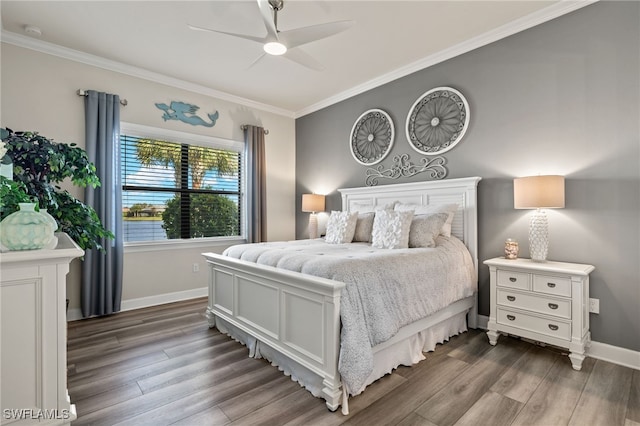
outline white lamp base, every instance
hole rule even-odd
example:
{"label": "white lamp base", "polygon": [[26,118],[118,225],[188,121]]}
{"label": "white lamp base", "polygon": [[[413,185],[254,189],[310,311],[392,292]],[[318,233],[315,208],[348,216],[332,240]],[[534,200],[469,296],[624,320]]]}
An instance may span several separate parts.
{"label": "white lamp base", "polygon": [[318,234],[318,221],[317,216],[315,213],[311,213],[309,219],[309,223],[308,227],[309,237],[311,239],[315,239],[319,237]]}
{"label": "white lamp base", "polygon": [[548,220],[545,211],[541,209],[537,209],[531,219],[529,232],[530,254],[532,260],[538,262],[545,262],[547,258],[549,241],[548,230]]}

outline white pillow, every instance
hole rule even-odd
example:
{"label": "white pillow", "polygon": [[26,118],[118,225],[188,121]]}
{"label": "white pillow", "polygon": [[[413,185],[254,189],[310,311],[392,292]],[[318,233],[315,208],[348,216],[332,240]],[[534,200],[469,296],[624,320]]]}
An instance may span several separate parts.
{"label": "white pillow", "polygon": [[412,220],[414,215],[413,211],[401,211],[381,210],[376,212],[372,233],[372,246],[378,248],[386,248],[391,249],[408,248],[409,234]]}
{"label": "white pillow", "polygon": [[369,212],[365,213],[359,212],[358,215],[353,241],[354,242],[371,242],[371,238],[374,220],[375,212]]}
{"label": "white pillow", "polygon": [[415,215],[442,213],[448,213],[448,218],[439,233],[446,237],[450,237],[452,224],[455,214],[458,209],[458,204],[453,203],[451,204],[418,205],[416,204],[396,204],[394,209],[397,211],[404,211],[413,210]]}
{"label": "white pillow", "polygon": [[357,212],[348,212],[332,211],[327,223],[327,230],[325,238],[327,243],[336,244],[348,243],[352,242],[354,236],[358,214]]}
{"label": "white pillow", "polygon": [[410,228],[409,239],[409,248],[428,247],[433,247],[437,246],[435,241],[448,217],[448,213],[434,213],[436,214],[418,215],[414,215]]}

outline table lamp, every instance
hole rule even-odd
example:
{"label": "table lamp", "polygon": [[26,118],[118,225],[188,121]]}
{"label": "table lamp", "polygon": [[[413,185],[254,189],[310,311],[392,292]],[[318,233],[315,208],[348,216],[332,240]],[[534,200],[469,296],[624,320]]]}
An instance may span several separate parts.
{"label": "table lamp", "polygon": [[532,260],[538,262],[545,262],[547,257],[549,240],[548,229],[548,221],[544,209],[549,208],[564,208],[565,204],[565,194],[564,177],[557,175],[547,175],[543,176],[533,176],[518,178],[514,179],[514,209],[537,209],[531,219],[529,231],[530,255]]}
{"label": "table lamp", "polygon": [[318,224],[316,212],[324,211],[325,207],[325,196],[318,194],[302,194],[302,212],[310,212],[308,229],[309,233],[309,238],[314,239],[319,237],[318,232]]}

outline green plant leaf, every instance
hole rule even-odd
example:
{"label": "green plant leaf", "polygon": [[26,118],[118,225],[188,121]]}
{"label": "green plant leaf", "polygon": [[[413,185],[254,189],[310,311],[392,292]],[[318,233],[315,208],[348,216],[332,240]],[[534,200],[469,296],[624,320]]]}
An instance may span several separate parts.
{"label": "green plant leaf", "polygon": [[7,128],[0,130],[1,139],[6,143],[7,155],[12,159],[14,167],[14,182],[3,178],[0,182],[0,195],[2,199],[0,210],[2,218],[18,209],[18,202],[37,202],[40,208],[45,208],[58,222],[60,231],[65,232],[83,249],[99,249],[104,251],[104,247],[109,239],[113,239],[114,235],[103,226],[95,210],[80,201],[56,184],[68,179],[75,185],[81,187],[91,186],[95,188],[101,185],[94,164],[90,162],[85,151],[74,144],[57,143],[35,132],[15,132]]}

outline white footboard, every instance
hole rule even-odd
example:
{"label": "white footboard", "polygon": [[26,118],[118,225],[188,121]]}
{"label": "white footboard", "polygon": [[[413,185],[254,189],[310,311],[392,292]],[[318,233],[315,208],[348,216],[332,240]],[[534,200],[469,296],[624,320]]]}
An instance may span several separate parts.
{"label": "white footboard", "polygon": [[344,283],[246,262],[213,253],[204,253],[210,269],[207,316],[210,326],[214,327],[217,316],[230,323],[321,377],[323,385],[322,394],[330,411],[336,410],[340,404],[342,395],[340,378],[337,370],[340,338],[340,296]]}

